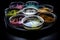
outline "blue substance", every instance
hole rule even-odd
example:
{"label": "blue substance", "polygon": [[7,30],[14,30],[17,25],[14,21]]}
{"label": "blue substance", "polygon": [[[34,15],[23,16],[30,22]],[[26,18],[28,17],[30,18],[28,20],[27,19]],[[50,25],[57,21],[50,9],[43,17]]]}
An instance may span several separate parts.
{"label": "blue substance", "polygon": [[37,5],[28,5],[25,7],[32,7],[39,8],[39,6]]}
{"label": "blue substance", "polygon": [[27,6],[31,7],[30,6],[34,7],[39,8],[39,4],[38,4],[34,2],[29,2],[28,4],[27,2],[25,6],[27,7]]}

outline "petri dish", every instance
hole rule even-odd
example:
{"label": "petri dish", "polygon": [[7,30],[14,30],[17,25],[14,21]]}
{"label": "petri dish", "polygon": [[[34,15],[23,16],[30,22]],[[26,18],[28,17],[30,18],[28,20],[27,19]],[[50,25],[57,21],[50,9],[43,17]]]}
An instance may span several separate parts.
{"label": "petri dish", "polygon": [[18,9],[14,9],[6,8],[5,11],[5,16],[9,16],[7,17],[13,16],[15,16],[19,13],[16,13],[20,10]]}
{"label": "petri dish", "polygon": [[30,16],[28,16],[23,18],[23,24],[25,29],[29,30],[33,30],[41,28],[44,22],[44,19],[41,17],[34,15]]}
{"label": "petri dish", "polygon": [[13,9],[14,8],[20,9],[20,10],[24,8],[24,3],[20,1],[21,2],[11,2],[9,6],[9,8]]}
{"label": "petri dish", "polygon": [[38,10],[38,12],[43,13],[52,13],[53,11],[53,6],[51,5],[46,4],[42,5],[39,6],[41,6]]}

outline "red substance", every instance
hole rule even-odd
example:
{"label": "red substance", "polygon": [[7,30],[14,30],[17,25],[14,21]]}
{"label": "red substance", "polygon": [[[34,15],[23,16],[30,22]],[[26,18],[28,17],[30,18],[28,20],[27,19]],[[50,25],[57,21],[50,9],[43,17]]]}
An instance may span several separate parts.
{"label": "red substance", "polygon": [[19,23],[18,19],[12,19],[10,22],[10,23],[15,24],[19,24],[18,21]]}
{"label": "red substance", "polygon": [[22,17],[11,19],[10,22],[11,24],[18,25],[22,24],[21,20],[23,17],[22,15]]}

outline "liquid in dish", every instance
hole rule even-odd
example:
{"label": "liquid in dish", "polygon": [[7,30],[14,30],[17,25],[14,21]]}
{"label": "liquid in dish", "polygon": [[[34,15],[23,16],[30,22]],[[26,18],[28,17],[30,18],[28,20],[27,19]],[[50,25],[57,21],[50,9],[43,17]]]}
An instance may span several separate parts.
{"label": "liquid in dish", "polygon": [[4,15],[9,16],[16,16],[18,11],[20,10],[18,9],[7,9],[6,14]]}
{"label": "liquid in dish", "polygon": [[41,7],[38,11],[38,12],[43,13],[50,13],[54,11],[49,8],[43,7],[42,9]]}
{"label": "liquid in dish", "polygon": [[23,22],[24,28],[29,29],[27,30],[32,29],[37,29],[35,28],[40,29],[38,28],[43,27],[41,26],[44,22],[43,18],[39,18],[39,16],[29,16],[27,17],[26,17],[22,20],[25,20]]}
{"label": "liquid in dish", "polygon": [[52,13],[48,14],[42,14],[44,13],[40,14],[40,16],[44,19],[46,23],[51,23],[55,21],[54,15],[51,15],[54,13],[50,14]]}
{"label": "liquid in dish", "polygon": [[21,19],[22,21],[22,18],[26,17],[23,15],[19,15],[17,16],[13,16],[9,18],[10,23],[14,25],[21,25],[22,23]]}

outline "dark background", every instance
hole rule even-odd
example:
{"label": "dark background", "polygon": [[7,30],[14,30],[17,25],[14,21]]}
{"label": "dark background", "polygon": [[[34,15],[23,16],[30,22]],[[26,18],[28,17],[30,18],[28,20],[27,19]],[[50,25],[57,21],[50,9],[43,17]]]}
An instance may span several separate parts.
{"label": "dark background", "polygon": [[[54,13],[57,15],[57,20],[55,24],[53,25],[54,26],[48,29],[41,31],[41,34],[38,34],[39,32],[38,33],[36,32],[36,34],[40,35],[40,39],[42,37],[50,34],[56,32],[58,36],[59,35],[59,29],[60,29],[59,27],[60,27],[60,25],[59,25],[60,21],[59,22],[60,18],[59,18],[60,16],[59,15],[60,13],[58,12],[59,11],[59,3],[58,0],[33,0],[33,1],[36,1],[39,2],[40,4],[49,4],[54,6]],[[22,2],[31,1],[31,0],[0,0],[0,20],[1,20],[0,24],[1,25],[0,28],[1,29],[0,32],[1,32],[1,38],[3,38],[1,39],[2,40],[2,39],[6,39],[7,40],[8,38],[6,32],[7,32],[6,28],[5,28],[5,24],[4,24],[4,10],[5,8],[8,8],[9,4],[12,2],[14,2],[14,1],[22,1]],[[16,34],[12,33],[10,33],[16,35]],[[31,35],[28,33],[29,36]],[[58,40],[59,37],[57,36],[58,37],[57,40]],[[9,30],[13,32],[12,30]],[[24,35],[24,38],[26,35]],[[54,30],[52,31],[52,30]],[[32,34],[34,36],[34,35]],[[47,31],[47,32],[46,31]],[[33,32],[32,32],[33,33]],[[34,32],[35,33],[35,32]],[[19,34],[18,34],[19,35]]]}

